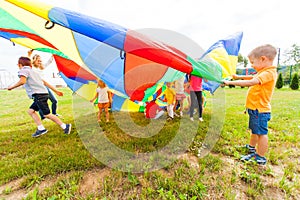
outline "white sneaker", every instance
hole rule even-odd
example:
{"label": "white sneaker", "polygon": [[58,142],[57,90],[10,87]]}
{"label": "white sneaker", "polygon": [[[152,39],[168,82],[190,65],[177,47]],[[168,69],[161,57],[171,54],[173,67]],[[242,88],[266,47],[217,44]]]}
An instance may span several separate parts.
{"label": "white sneaker", "polygon": [[174,112],[174,116],[179,117],[179,115],[178,114]]}
{"label": "white sneaker", "polygon": [[200,120],[198,121],[203,122],[203,118],[202,117],[198,119]]}
{"label": "white sneaker", "polygon": [[193,121],[195,120],[191,117],[190,120]]}
{"label": "white sneaker", "polygon": [[180,112],[180,116],[182,117],[183,116],[183,112],[181,110]]}

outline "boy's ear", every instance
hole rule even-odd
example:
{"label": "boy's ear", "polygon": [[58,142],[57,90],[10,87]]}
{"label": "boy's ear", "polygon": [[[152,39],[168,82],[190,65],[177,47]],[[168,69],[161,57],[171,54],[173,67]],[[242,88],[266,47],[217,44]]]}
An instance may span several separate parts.
{"label": "boy's ear", "polygon": [[265,56],[261,56],[261,60],[264,61],[269,59]]}

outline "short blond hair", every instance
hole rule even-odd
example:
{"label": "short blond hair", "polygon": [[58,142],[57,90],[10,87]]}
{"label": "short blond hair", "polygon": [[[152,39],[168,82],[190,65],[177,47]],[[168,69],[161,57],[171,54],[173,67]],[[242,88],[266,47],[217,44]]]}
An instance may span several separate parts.
{"label": "short blond hair", "polygon": [[273,46],[269,44],[265,44],[267,45],[262,45],[257,47],[251,51],[248,55],[248,58],[258,58],[262,56],[264,56],[268,58],[270,60],[274,60],[277,54],[277,49]]}

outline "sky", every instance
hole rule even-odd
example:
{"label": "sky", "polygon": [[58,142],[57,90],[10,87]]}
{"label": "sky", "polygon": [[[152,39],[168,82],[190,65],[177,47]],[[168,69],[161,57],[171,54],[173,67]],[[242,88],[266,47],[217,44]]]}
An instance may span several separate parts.
{"label": "sky", "polygon": [[[294,44],[300,45],[300,28],[298,20],[299,18],[299,8],[295,0],[235,0],[211,0],[207,1],[199,0],[154,0],[150,1],[138,0],[76,0],[40,0],[46,3],[56,6],[82,13],[114,23],[133,30],[149,28],[165,29],[180,33],[194,41],[204,49],[208,49],[215,42],[239,31],[242,31],[244,35],[241,45],[240,53],[245,57],[254,48],[260,45],[269,43],[281,50],[281,62],[284,58],[284,52]],[[20,55],[26,55],[27,49],[18,45],[14,46],[7,40],[0,38],[0,51],[1,59],[0,70],[5,69],[13,73],[18,72],[16,62]],[[55,70],[55,66],[52,66],[50,71]],[[47,60],[47,55],[43,55]]]}

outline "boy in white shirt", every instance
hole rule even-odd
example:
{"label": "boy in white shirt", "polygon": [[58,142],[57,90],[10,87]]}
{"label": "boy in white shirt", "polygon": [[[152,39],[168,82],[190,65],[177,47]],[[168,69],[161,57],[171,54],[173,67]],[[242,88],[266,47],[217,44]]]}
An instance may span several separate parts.
{"label": "boy in white shirt", "polygon": [[37,128],[36,132],[31,137],[38,137],[48,132],[48,131],[43,125],[39,117],[36,112],[42,110],[45,117],[51,120],[57,124],[63,129],[65,134],[70,134],[71,128],[71,124],[66,124],[61,121],[56,115],[51,114],[47,101],[48,101],[49,95],[46,86],[58,94],[60,92],[43,80],[38,73],[32,70],[31,64],[31,60],[27,57],[20,57],[18,61],[18,66],[20,70],[18,73],[19,77],[20,78],[18,82],[8,88],[9,91],[23,85],[25,87],[27,95],[34,100],[33,104],[29,107],[28,113],[33,119],[36,124],[37,124]]}

